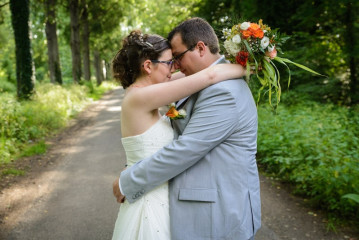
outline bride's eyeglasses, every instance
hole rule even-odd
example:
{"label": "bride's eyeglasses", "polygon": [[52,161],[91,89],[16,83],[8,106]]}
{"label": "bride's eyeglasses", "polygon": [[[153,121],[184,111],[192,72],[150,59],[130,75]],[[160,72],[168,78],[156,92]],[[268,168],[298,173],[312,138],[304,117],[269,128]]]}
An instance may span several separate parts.
{"label": "bride's eyeglasses", "polygon": [[167,61],[155,60],[151,60],[151,62],[156,63],[163,63],[167,65],[167,66],[171,68],[173,66],[174,60]]}

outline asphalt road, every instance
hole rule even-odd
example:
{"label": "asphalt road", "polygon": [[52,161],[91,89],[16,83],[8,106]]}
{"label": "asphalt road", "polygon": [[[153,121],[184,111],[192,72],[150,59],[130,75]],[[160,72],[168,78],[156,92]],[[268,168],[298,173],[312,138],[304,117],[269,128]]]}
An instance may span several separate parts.
{"label": "asphalt road", "polygon": [[71,145],[63,149],[64,153],[60,163],[35,184],[41,187],[46,186],[43,194],[33,202],[31,208],[18,218],[18,223],[6,239],[41,239],[52,240],[111,239],[113,229],[119,206],[112,194],[112,183],[124,165],[125,155],[121,144],[120,121],[120,110],[123,90],[117,90],[113,94],[105,96],[102,100],[91,109],[93,121],[71,137]]}
{"label": "asphalt road", "polygon": [[[47,168],[40,174],[30,181],[18,185],[4,194],[17,193],[18,197],[14,196],[6,203],[12,206],[13,211],[5,218],[12,223],[7,225],[7,231],[3,238],[7,240],[93,240],[111,239],[113,227],[118,213],[118,205],[112,194],[112,183],[124,165],[125,156],[121,143],[120,122],[121,104],[123,89],[116,89],[90,108],[86,125],[79,130],[67,137],[68,144],[59,145],[56,150],[60,157],[55,165]],[[319,215],[301,205],[302,200],[291,196],[274,181],[261,175],[262,214],[262,227],[256,236],[256,240],[275,240],[290,239],[294,240],[307,239],[355,239],[340,233],[336,234],[326,232],[325,225]],[[16,204],[25,201],[26,204]],[[18,205],[19,211],[15,211]]]}

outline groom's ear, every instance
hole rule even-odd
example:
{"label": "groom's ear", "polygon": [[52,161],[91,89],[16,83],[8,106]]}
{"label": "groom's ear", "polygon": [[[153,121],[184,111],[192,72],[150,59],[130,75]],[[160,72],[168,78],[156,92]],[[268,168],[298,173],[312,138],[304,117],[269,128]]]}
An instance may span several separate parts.
{"label": "groom's ear", "polygon": [[201,57],[204,56],[204,55],[208,49],[206,48],[206,44],[204,42],[200,41],[196,44],[198,45],[196,46],[198,49]]}

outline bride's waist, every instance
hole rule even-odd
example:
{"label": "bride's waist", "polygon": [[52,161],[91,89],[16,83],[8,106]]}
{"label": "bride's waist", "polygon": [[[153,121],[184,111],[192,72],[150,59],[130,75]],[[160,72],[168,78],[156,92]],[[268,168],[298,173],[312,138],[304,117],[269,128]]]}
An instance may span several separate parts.
{"label": "bride's waist", "polygon": [[165,183],[159,186],[158,186],[145,194],[144,196],[145,200],[147,198],[161,198],[168,199],[168,182],[165,182]]}

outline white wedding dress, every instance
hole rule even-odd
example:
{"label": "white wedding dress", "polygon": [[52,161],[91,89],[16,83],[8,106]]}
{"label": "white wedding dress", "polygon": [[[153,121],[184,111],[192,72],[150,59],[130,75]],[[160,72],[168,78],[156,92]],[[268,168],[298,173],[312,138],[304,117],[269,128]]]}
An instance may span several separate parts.
{"label": "white wedding dress", "polygon": [[[154,189],[146,194],[135,202],[131,204],[127,201],[120,205],[119,213],[116,222],[113,235],[112,240],[170,240],[169,209],[168,182]],[[122,143],[126,153],[128,168],[140,160],[150,156],[169,143],[173,140],[173,130],[171,127],[169,119],[163,115],[156,123],[143,133],[139,135],[122,138]]]}

